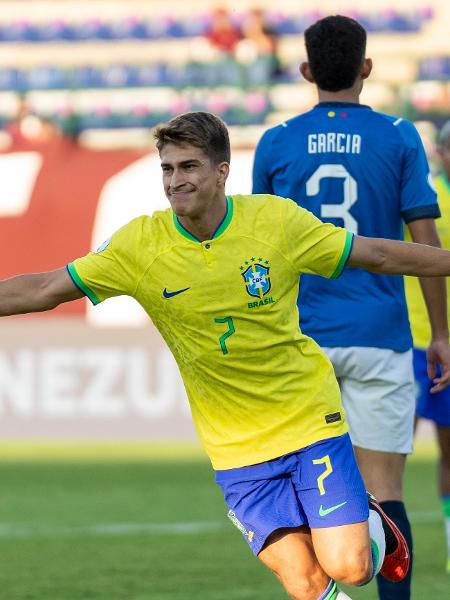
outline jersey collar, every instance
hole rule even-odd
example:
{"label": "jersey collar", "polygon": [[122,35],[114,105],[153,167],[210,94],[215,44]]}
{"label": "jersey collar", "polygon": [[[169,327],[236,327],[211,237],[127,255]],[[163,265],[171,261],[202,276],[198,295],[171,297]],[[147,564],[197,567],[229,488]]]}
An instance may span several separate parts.
{"label": "jersey collar", "polygon": [[[228,227],[232,219],[233,213],[233,201],[231,196],[226,196],[226,212],[222,220],[212,235],[211,239],[214,239],[218,237],[223,234]],[[174,212],[173,213],[173,220],[175,227],[180,234],[184,237],[194,242],[201,243],[201,241],[191,233],[183,226]]]}
{"label": "jersey collar", "polygon": [[314,108],[331,108],[335,107],[356,108],[361,108],[368,109],[372,110],[370,106],[363,104],[350,102],[334,101],[327,101],[323,102],[319,102]]}

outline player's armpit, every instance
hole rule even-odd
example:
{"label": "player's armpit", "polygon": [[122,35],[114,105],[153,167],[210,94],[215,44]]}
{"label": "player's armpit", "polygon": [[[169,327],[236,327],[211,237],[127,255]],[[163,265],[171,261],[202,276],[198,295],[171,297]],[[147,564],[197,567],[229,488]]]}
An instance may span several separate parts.
{"label": "player's armpit", "polygon": [[0,281],[0,316],[5,316],[50,310],[62,303],[78,299],[84,296],[83,292],[77,288],[65,267],[51,272],[26,274]]}

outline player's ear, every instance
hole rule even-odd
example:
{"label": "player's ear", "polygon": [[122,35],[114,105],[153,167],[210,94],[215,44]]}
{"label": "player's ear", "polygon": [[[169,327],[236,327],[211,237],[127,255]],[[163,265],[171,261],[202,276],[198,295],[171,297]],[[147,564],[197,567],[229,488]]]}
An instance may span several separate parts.
{"label": "player's ear", "polygon": [[229,163],[225,162],[223,162],[219,164],[217,168],[218,172],[218,176],[217,183],[222,185],[223,184],[224,185],[227,179],[229,173],[230,167]]}
{"label": "player's ear", "polygon": [[308,62],[305,61],[300,64],[299,70],[304,79],[311,83],[315,83],[313,76],[311,72],[310,67]]}
{"label": "player's ear", "polygon": [[369,76],[371,72],[373,67],[373,63],[371,58],[365,58],[362,67],[361,74],[361,78],[366,80]]}

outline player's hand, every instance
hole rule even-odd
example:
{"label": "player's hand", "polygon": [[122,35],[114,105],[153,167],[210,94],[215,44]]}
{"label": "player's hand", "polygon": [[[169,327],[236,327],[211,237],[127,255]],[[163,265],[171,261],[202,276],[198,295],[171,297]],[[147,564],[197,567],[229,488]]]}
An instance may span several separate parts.
{"label": "player's hand", "polygon": [[[427,350],[427,370],[428,376],[432,381],[434,385],[431,387],[430,392],[435,393],[439,392],[446,388],[450,383],[450,347],[447,339],[441,338],[432,340]],[[439,365],[441,373],[439,377],[437,377],[437,365]]]}

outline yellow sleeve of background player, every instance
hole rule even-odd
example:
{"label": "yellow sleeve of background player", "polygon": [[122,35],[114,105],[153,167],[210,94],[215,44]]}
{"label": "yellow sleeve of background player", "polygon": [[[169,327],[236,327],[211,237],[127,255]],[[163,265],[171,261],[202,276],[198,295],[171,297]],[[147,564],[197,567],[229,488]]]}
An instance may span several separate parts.
{"label": "yellow sleeve of background player", "polygon": [[282,206],[281,225],[284,230],[287,256],[296,270],[300,273],[306,273],[319,275],[329,278],[337,278],[342,273],[351,251],[353,240],[353,234],[343,228],[335,226],[329,223],[324,223],[310,212],[299,206],[291,200],[286,200]]}
{"label": "yellow sleeve of background player", "polygon": [[85,256],[77,259],[67,265],[67,269],[74,282],[88,297],[91,301],[95,305],[110,297],[122,295],[133,296],[139,281],[139,273],[137,261],[137,247],[142,234],[142,217],[132,221],[120,229],[109,239],[104,242],[95,252],[91,252]]}

